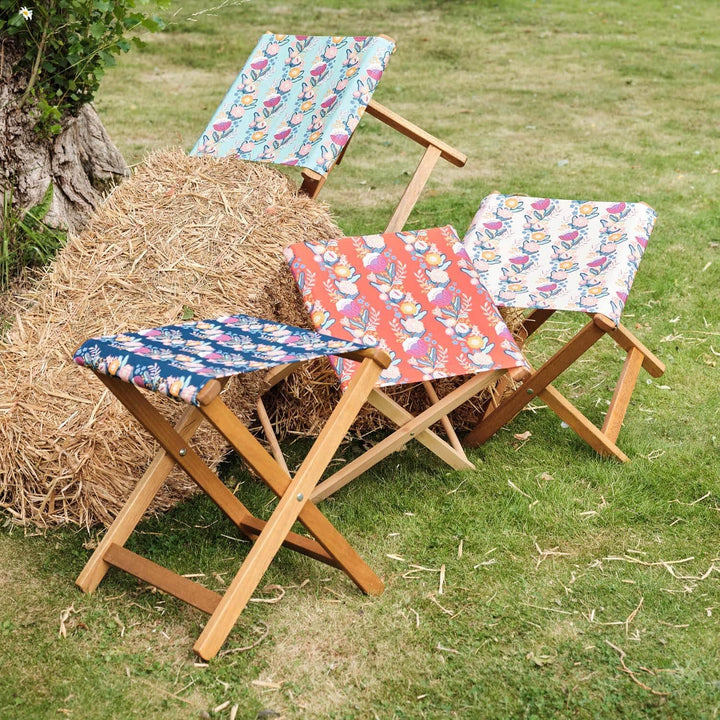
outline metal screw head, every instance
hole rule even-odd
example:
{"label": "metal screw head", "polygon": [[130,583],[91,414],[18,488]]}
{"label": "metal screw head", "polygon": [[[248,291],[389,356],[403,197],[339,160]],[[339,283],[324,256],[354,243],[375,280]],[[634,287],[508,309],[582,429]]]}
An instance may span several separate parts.
{"label": "metal screw head", "polygon": [[534,393],[534,390],[532,388],[528,388],[526,391],[528,395],[529,394],[530,395]]}
{"label": "metal screw head", "polygon": [[297,496],[297,501],[301,502],[304,498],[304,497],[303,493],[299,493]]}
{"label": "metal screw head", "polygon": [[182,457],[186,456],[187,450],[186,448],[181,448],[178,454]]}

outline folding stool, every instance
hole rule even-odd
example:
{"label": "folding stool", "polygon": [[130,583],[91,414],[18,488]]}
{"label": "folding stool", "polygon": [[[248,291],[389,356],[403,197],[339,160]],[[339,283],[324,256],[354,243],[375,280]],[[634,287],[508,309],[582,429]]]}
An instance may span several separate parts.
{"label": "folding stool", "polygon": [[[493,193],[484,199],[463,241],[483,284],[499,306],[531,309],[524,321],[524,336],[529,336],[557,311],[566,310],[586,313],[591,320],[556,353],[523,381],[512,393],[503,397],[501,392],[482,419],[463,441],[471,447],[484,442],[536,397],[540,397],[554,412],[600,454],[627,461],[628,457],[615,445],[641,366],[656,378],[664,372],[664,364],[619,321],[657,214],[645,203],[575,201]],[[611,337],[627,355],[602,427],[598,428],[550,384],[604,335]]]}
{"label": "folding stool", "polygon": [[[365,593],[381,594],[383,583],[308,498],[389,359],[382,350],[369,348],[368,343],[334,338],[294,327],[240,314],[206,321],[196,321],[88,340],[75,352],[75,363],[89,367],[162,447],[75,582],[84,592],[92,592],[113,565],[211,614],[193,650],[207,660],[217,653],[281,545],[343,570]],[[229,377],[278,365],[290,366],[333,353],[360,362],[360,369],[292,479],[272,458],[218,395]],[[206,493],[254,545],[223,596],[126,549],[124,545],[176,463]],[[204,419],[211,423],[280,499],[267,522],[254,517],[188,444]],[[189,405],[173,428],[137,388],[168,396]],[[315,539],[290,531],[298,519]]]}
{"label": "folding stool", "polygon": [[[527,364],[489,295],[485,291],[452,226],[424,230],[381,234],[293,244],[284,251],[317,331],[357,342],[377,343],[392,359],[367,401],[398,427],[396,431],[318,485],[311,498],[316,501],[329,495],[414,438],[455,469],[473,469],[451,427],[446,441],[428,429],[509,371],[526,371]],[[433,404],[415,417],[379,388],[408,383],[425,383]],[[439,400],[432,387],[433,379],[471,375],[467,381]],[[337,357],[331,360],[344,389],[356,374],[357,362]]]}

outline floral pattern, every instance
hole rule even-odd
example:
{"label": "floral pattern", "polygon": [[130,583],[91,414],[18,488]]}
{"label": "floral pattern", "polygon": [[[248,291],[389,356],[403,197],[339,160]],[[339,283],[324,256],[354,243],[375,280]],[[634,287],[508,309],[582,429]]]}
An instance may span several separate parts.
{"label": "floral pattern", "polygon": [[197,405],[197,393],[210,379],[221,378],[283,364],[366,348],[372,346],[366,343],[335,338],[292,326],[243,315],[233,315],[210,320],[195,321],[87,340],[75,353],[74,361],[99,373],[115,376],[128,383]]}
{"label": "floral pattern", "polygon": [[548,308],[604,314],[614,322],[618,322],[656,218],[656,212],[644,203],[616,203],[547,199],[494,193],[484,199],[463,241],[483,283],[498,305],[525,308]]}
{"label": "floral pattern", "polygon": [[339,37],[279,35],[267,33],[261,39],[190,154],[196,155],[235,156],[245,159],[300,166],[326,176],[354,131],[383,73],[394,47],[393,41],[380,37]]}
{"label": "floral pattern", "polygon": [[[408,383],[526,365],[523,357],[491,299],[484,289],[453,228],[449,226],[437,229],[382,234],[293,244],[284,251],[316,328],[321,332],[372,345],[377,344],[390,354],[393,363],[381,375],[379,385]],[[346,359],[332,359],[343,386],[347,385],[358,364]]]}

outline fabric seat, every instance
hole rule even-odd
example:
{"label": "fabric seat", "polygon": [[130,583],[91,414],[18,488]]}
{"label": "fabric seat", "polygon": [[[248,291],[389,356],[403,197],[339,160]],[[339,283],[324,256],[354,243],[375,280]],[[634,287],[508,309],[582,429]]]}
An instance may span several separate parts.
{"label": "fabric seat", "polygon": [[[343,570],[364,592],[379,594],[384,585],[308,498],[384,367],[390,365],[387,354],[364,343],[329,337],[298,328],[243,315],[233,315],[212,320],[196,321],[88,340],[74,353],[75,362],[91,370],[162,447],[78,577],[77,584],[84,592],[92,592],[113,565],[211,614],[193,650],[204,659],[212,658],[219,650],[281,545]],[[229,377],[286,363],[298,363],[335,353],[360,362],[358,375],[338,404],[296,474],[291,478],[223,402],[219,392]],[[178,464],[254,544],[223,596],[124,548],[126,542],[174,466]],[[280,499],[267,522],[254,517],[190,446],[189,441],[205,419],[215,428]],[[165,395],[188,405],[175,427],[171,426],[139,389]],[[290,532],[298,519],[313,537]]]}
{"label": "fabric seat", "polygon": [[[494,193],[483,200],[463,241],[483,284],[499,306],[529,309],[524,324],[524,335],[529,336],[557,311],[580,311],[590,316],[591,321],[513,392],[494,405],[464,440],[472,446],[483,443],[537,395],[598,452],[625,461],[629,458],[615,445],[641,366],[656,378],[664,372],[664,365],[619,321],[656,219],[656,213],[645,203],[576,201]],[[596,427],[550,384],[557,377],[607,333],[628,354],[602,427]]]}

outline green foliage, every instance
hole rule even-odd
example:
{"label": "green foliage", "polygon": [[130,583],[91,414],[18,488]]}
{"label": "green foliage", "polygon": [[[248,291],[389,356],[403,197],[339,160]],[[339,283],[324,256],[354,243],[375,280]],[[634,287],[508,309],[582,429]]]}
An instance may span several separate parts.
{"label": "green foliage", "polygon": [[[20,44],[23,54],[15,70],[28,73],[29,78],[27,88],[20,101],[22,107],[30,97],[34,97],[39,112],[38,127],[43,132],[51,135],[60,132],[60,119],[67,113],[73,114],[84,104],[93,99],[106,68],[115,64],[115,56],[128,51],[132,44],[142,46],[142,40],[134,33],[141,29],[153,32],[161,30],[165,25],[158,16],[141,12],[136,6],[147,4],[148,0],[41,0],[34,5],[25,6],[15,0],[0,0],[0,34],[13,38]],[[166,7],[170,0],[158,0],[157,6]]]}
{"label": "green foliage", "polygon": [[24,268],[42,265],[50,261],[61,246],[65,243],[66,233],[47,226],[43,221],[51,206],[53,195],[53,185],[50,184],[41,202],[24,213],[21,217],[16,215],[12,205],[12,196],[10,192],[3,193],[2,220],[0,242],[0,291],[7,290],[13,278],[21,274]]}

